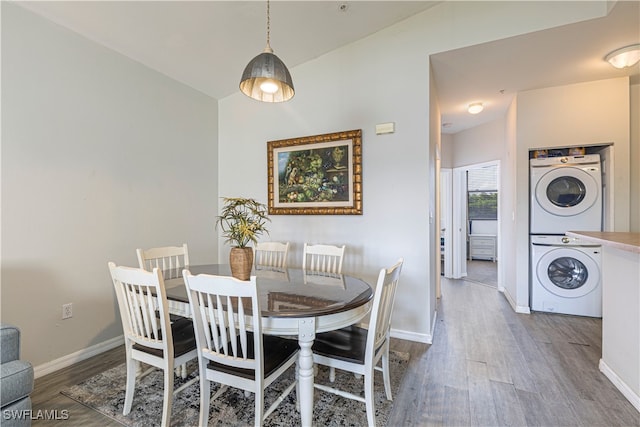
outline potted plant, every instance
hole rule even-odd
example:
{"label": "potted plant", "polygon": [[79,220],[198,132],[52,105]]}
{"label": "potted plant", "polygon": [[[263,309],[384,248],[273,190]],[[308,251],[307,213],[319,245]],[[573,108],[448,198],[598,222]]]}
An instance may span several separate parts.
{"label": "potted plant", "polygon": [[253,261],[253,248],[247,245],[251,243],[257,243],[257,237],[264,233],[268,233],[265,225],[270,220],[267,215],[267,209],[265,205],[250,198],[225,198],[223,200],[223,207],[220,216],[217,217],[216,226],[221,228],[222,234],[226,239],[224,243],[230,243],[232,246],[230,254],[230,263],[232,275],[241,280],[249,280]]}

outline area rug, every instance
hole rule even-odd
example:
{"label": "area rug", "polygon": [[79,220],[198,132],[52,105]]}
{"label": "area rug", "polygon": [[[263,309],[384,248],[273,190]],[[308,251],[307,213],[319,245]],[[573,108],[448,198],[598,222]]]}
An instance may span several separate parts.
{"label": "area rug", "polygon": [[[162,413],[163,381],[162,371],[156,370],[137,382],[131,413],[126,416],[122,416],[125,394],[126,368],[123,364],[92,377],[81,383],[62,390],[62,394],[127,426],[160,426]],[[318,426],[367,426],[365,404],[318,390],[314,390],[314,424]],[[211,404],[208,425],[213,426],[246,426],[254,424],[254,394],[245,397],[244,391],[230,388]],[[198,426],[199,398],[199,386],[197,382],[175,396],[172,408],[171,426]],[[264,426],[298,426],[300,422],[299,414],[295,408],[295,390],[280,405],[264,422]],[[386,400],[381,372],[376,372],[374,394],[375,394],[376,426],[386,426],[394,402]],[[408,365],[409,354],[391,351],[390,356],[390,373],[393,396],[397,394],[400,383]],[[357,379],[353,374],[338,370],[332,386],[363,396],[363,378]],[[265,407],[269,406],[279,394],[295,377],[295,365],[268,388],[265,400]],[[318,366],[317,383],[328,384],[328,367]],[[188,366],[190,374],[186,380],[175,378],[175,388],[196,375],[197,365],[192,361]],[[217,385],[212,384],[212,393],[217,389]]]}

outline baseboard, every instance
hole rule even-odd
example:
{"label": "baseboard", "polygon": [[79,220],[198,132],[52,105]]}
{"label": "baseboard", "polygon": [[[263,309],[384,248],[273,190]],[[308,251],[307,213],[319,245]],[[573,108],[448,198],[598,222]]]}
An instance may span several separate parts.
{"label": "baseboard", "polygon": [[435,330],[438,312],[437,310],[438,309],[434,310],[433,316],[431,324],[431,328],[430,335],[428,342],[430,344],[432,344],[433,340],[433,338],[435,335]]}
{"label": "baseboard", "polygon": [[428,334],[421,334],[413,332],[403,331],[396,329],[392,328],[390,332],[391,337],[410,341],[423,343],[430,344],[432,343],[432,335]]}
{"label": "baseboard", "polygon": [[437,314],[437,310],[434,314],[431,330],[429,334],[425,334],[414,332],[396,329],[392,328],[390,332],[390,337],[416,342],[428,344],[432,344],[434,333],[435,325],[435,321]]}
{"label": "baseboard", "polygon": [[640,396],[633,391],[602,359],[600,359],[599,364],[599,369],[625,397],[635,407],[638,412],[640,412]]}
{"label": "baseboard", "polygon": [[124,344],[124,335],[119,336],[81,350],[35,367],[34,368],[34,377],[37,378],[59,370],[114,348]]}
{"label": "baseboard", "polygon": [[515,308],[516,313],[525,314],[531,314],[530,307],[528,306],[516,306],[516,310]]}
{"label": "baseboard", "polygon": [[430,344],[432,344],[434,333],[437,315],[437,311],[434,311],[434,314],[430,334],[422,334],[414,332],[405,331],[392,328],[390,332],[390,336],[394,338],[402,339],[415,342]]}
{"label": "baseboard", "polygon": [[530,314],[530,307],[528,306],[518,306],[515,301],[505,287],[501,291],[514,311],[517,313],[526,314]]}

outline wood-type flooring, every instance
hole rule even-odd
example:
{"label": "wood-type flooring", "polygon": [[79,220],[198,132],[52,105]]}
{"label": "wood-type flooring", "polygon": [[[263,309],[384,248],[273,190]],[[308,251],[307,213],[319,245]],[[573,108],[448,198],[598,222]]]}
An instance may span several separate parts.
{"label": "wood-type flooring", "polygon": [[[389,426],[640,426],[640,414],[597,368],[601,352],[601,319],[540,313],[518,314],[513,311],[502,294],[494,288],[472,282],[442,278],[442,297],[439,303],[434,336],[432,345],[392,339],[392,349],[411,353],[410,363],[394,402]],[[69,410],[69,420],[34,420],[33,426],[120,426],[116,422],[59,394],[62,388],[74,384],[125,361],[123,346],[36,380],[35,390],[32,395],[34,411]],[[376,381],[382,381],[377,373]]]}

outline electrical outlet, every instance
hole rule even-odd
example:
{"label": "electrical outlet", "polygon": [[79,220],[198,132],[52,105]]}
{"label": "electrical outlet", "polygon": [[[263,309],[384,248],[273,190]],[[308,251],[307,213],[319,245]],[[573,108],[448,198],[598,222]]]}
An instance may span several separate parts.
{"label": "electrical outlet", "polygon": [[62,320],[70,318],[73,316],[73,308],[72,303],[66,303],[68,304],[63,304],[62,309]]}

